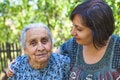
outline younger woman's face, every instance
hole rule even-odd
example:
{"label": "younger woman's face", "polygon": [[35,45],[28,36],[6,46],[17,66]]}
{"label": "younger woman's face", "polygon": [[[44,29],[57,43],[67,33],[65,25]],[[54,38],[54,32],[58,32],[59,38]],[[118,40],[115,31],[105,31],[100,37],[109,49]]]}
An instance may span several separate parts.
{"label": "younger woman's face", "polygon": [[79,15],[75,15],[73,19],[73,25],[71,33],[73,37],[74,36],[75,39],[78,44],[84,45],[88,45],[94,42],[91,40],[93,39],[92,35],[92,31],[89,29],[91,28],[89,28],[83,24],[83,20],[82,19]]}

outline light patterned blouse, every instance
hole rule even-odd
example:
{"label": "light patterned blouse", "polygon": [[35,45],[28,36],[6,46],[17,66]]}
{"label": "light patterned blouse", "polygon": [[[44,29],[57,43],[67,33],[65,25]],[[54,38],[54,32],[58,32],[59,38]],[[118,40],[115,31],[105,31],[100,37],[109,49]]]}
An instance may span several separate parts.
{"label": "light patterned blouse", "polygon": [[68,76],[69,68],[70,61],[68,57],[60,55],[60,54],[55,53],[51,53],[51,55],[47,66],[43,69],[35,69],[30,66],[28,62],[28,57],[27,55],[21,56],[20,56],[16,59],[14,64],[11,65],[11,67],[14,72],[14,76],[8,78],[10,79],[7,80],[68,80]]}

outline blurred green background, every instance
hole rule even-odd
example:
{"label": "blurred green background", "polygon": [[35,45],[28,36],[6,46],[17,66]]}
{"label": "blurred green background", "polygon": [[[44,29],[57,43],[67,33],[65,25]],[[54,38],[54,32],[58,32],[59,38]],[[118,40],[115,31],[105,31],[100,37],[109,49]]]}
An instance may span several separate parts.
{"label": "blurred green background", "polygon": [[[71,37],[70,30],[71,22],[69,19],[70,14],[72,10],[77,4],[82,2],[86,0],[0,0],[0,42],[18,43],[19,42],[19,38],[21,30],[25,25],[30,23],[37,22],[42,22],[46,24],[51,29],[54,39],[54,46],[57,47],[62,43]],[[116,28],[114,34],[120,35],[120,0],[103,0],[106,1],[108,5],[109,4],[112,9],[114,13],[115,20],[115,24]]]}

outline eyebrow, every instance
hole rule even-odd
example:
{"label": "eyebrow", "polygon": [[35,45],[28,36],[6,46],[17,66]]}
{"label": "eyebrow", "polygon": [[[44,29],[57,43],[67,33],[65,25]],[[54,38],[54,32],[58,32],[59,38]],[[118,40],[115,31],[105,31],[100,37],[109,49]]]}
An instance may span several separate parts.
{"label": "eyebrow", "polygon": [[42,37],[41,40],[47,39],[48,40],[50,39],[46,36],[47,37]]}
{"label": "eyebrow", "polygon": [[79,25],[73,24],[73,26],[77,27],[81,27]]}
{"label": "eyebrow", "polygon": [[27,40],[27,42],[37,41],[34,39],[29,39],[31,40]]}
{"label": "eyebrow", "polygon": [[[45,39],[49,39],[49,37],[47,36],[43,36],[42,35],[41,40]],[[33,38],[29,40],[26,41],[28,42],[35,41],[37,39]]]}
{"label": "eyebrow", "polygon": [[74,24],[72,25],[75,26],[77,28],[83,29],[82,28],[82,27],[78,25]]}

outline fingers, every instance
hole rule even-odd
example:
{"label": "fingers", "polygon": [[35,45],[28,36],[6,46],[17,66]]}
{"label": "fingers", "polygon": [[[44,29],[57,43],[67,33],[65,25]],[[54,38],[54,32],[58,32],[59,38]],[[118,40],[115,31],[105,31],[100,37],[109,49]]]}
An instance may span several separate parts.
{"label": "fingers", "polygon": [[7,72],[6,73],[8,77],[14,76],[12,75],[14,74],[13,71],[9,68]]}
{"label": "fingers", "polygon": [[15,59],[14,59],[9,63],[12,64],[15,62]]}
{"label": "fingers", "polygon": [[6,73],[8,77],[14,76],[12,75],[14,74],[12,68],[11,70],[11,66],[15,61],[16,60],[12,60],[8,66],[8,69]]}

